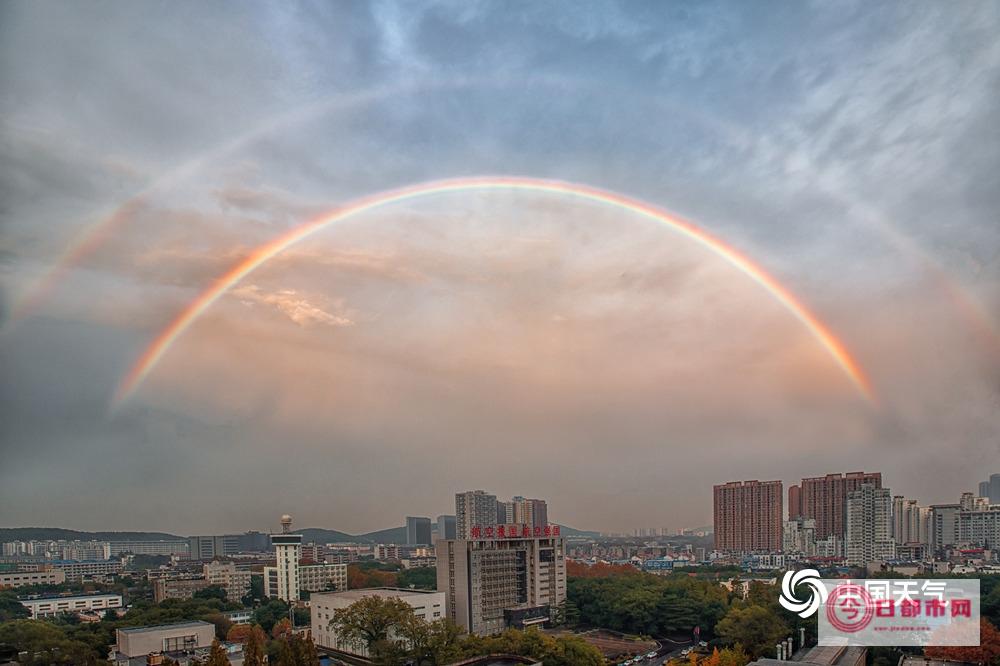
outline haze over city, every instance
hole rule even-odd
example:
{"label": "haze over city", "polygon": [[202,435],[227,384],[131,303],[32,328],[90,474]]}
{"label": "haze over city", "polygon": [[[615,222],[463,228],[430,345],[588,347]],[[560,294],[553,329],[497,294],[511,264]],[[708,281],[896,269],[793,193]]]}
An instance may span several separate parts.
{"label": "haze over city", "polygon": [[[185,535],[276,529],[279,515],[293,512],[297,525],[361,533],[453,511],[456,492],[478,488],[547,499],[550,520],[585,530],[710,526],[713,485],[732,479],[797,480],[830,472],[881,470],[886,488],[925,503],[952,502],[995,470],[1000,459],[1000,99],[1000,6],[994,3],[776,4],[597,4],[579,13],[574,4],[394,3],[255,4],[67,4],[11,2],[0,10],[0,372],[0,525],[164,531]],[[362,197],[440,179],[492,178],[390,201],[339,219],[269,255],[261,246]],[[201,309],[192,307],[228,270],[248,267]]]}

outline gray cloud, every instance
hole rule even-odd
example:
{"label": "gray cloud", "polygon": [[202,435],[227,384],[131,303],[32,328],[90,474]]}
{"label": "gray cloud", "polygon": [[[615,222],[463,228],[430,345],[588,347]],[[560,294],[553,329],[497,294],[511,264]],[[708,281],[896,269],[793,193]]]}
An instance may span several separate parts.
{"label": "gray cloud", "polygon": [[[994,4],[867,6],[616,3],[582,12],[573,3],[290,4],[173,4],[168,12],[143,5],[8,2],[0,10],[0,284],[5,305],[23,297],[82,231],[112,216],[120,222],[55,285],[31,318],[3,324],[0,346],[0,523],[203,532],[265,527],[286,510],[302,522],[355,531],[396,524],[405,512],[444,513],[454,492],[471,486],[548,497],[557,520],[598,529],[705,524],[710,518],[710,484],[737,478],[780,478],[879,467],[893,489],[928,502],[952,500],[1000,458],[998,323],[1000,319],[998,81],[1000,12]],[[181,336],[132,401],[110,416],[107,398],[144,346],[212,280],[269,239],[355,197],[425,180],[487,173],[518,174],[583,182],[637,196],[683,215],[745,252],[806,302],[844,341],[871,375],[882,405],[865,405],[829,356],[766,291],[690,240],[622,211],[546,195],[468,192],[399,203],[337,224],[267,262]],[[376,484],[384,501],[358,501]]]}

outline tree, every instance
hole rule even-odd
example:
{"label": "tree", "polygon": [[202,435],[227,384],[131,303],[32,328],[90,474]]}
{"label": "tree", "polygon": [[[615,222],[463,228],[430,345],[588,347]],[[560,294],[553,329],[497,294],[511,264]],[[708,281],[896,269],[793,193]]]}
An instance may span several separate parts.
{"label": "tree", "polygon": [[436,567],[414,567],[416,568],[405,569],[400,572],[397,577],[399,587],[432,590],[436,590],[437,584],[436,571]]}
{"label": "tree", "polygon": [[404,636],[410,647],[409,656],[418,664],[426,666],[440,666],[458,661],[464,656],[462,640],[462,629],[448,618],[428,623],[418,621],[407,623],[403,630]]}
{"label": "tree", "polygon": [[289,605],[285,602],[279,599],[270,599],[254,611],[254,622],[260,625],[264,632],[270,632],[275,624],[280,620],[288,616]]}
{"label": "tree", "polygon": [[788,629],[778,614],[769,608],[760,606],[746,606],[744,607],[733,607],[715,627],[716,634],[728,642],[742,646],[755,658],[759,658],[769,651],[781,640],[788,636]]}
{"label": "tree", "polygon": [[195,591],[193,594],[193,599],[217,599],[221,601],[227,601],[227,594],[225,588],[221,586],[210,586],[203,589]]}
{"label": "tree", "polygon": [[961,647],[957,646],[952,647],[938,646],[924,648],[924,652],[927,657],[990,665],[1000,662],[1000,632],[987,620],[983,618],[980,621],[980,646]]}
{"label": "tree", "polygon": [[205,666],[231,666],[225,649],[221,645],[217,638],[213,641],[208,659]]}
{"label": "tree", "polygon": [[335,610],[333,617],[329,623],[345,641],[365,645],[371,656],[383,656],[397,650],[400,637],[413,632],[412,624],[417,621],[411,606],[397,598],[385,598],[366,595],[346,608]]}
{"label": "tree", "polygon": [[266,654],[266,636],[260,625],[253,625],[247,638],[244,644],[244,655],[243,666],[264,666]]}
{"label": "tree", "polygon": [[293,633],[293,629],[290,620],[286,617],[277,622],[273,627],[271,632],[272,638],[277,639],[282,638]]}
{"label": "tree", "polygon": [[225,638],[226,642],[239,643],[245,643],[249,638],[252,631],[251,625],[245,624],[234,624],[229,630]]}
{"label": "tree", "polygon": [[0,594],[0,623],[30,617],[30,610],[18,600],[17,595],[12,592],[2,591]]}
{"label": "tree", "polygon": [[118,620],[118,616],[117,612],[113,609],[107,609],[103,615],[103,622],[114,622]]}

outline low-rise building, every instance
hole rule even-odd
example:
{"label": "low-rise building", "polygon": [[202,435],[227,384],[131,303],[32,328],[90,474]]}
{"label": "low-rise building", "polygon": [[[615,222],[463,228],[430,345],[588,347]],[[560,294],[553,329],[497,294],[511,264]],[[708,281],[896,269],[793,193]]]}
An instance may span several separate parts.
{"label": "low-rise building", "polygon": [[[342,591],[347,589],[347,564],[340,564],[325,563],[321,564],[300,564],[297,568],[299,590],[312,592],[333,591]],[[279,589],[279,572],[278,567],[266,566],[264,570],[264,577],[265,595],[274,598],[280,598]]]}
{"label": "low-rise building", "polygon": [[200,577],[198,578],[174,578],[158,579],[153,582],[154,601],[158,604],[168,599],[191,599],[196,592],[200,591],[212,586],[206,579]]}
{"label": "low-rise building", "polygon": [[64,613],[77,613],[89,611],[121,608],[123,605],[122,596],[117,594],[91,594],[87,595],[65,596],[42,596],[18,599],[22,604],[30,610],[32,619],[60,615]]}
{"label": "low-rise building", "polygon": [[355,602],[365,597],[374,596],[385,598],[396,598],[412,606],[415,616],[429,623],[445,617],[445,596],[443,592],[390,588],[371,588],[337,592],[312,594],[310,599],[312,636],[317,646],[348,653],[364,657],[368,656],[367,647],[362,643],[352,642],[342,639],[330,625],[335,610],[346,608]]}
{"label": "low-rise building", "polygon": [[51,568],[63,571],[67,582],[78,582],[86,580],[105,581],[120,573],[122,569],[122,561],[117,559],[107,560],[56,560],[51,563]]}
{"label": "low-rise building", "polygon": [[132,666],[134,659],[145,659],[148,655],[161,654],[168,655],[190,653],[202,648],[210,648],[215,636],[215,628],[213,624],[201,620],[180,623],[121,629],[116,630],[116,643],[112,661],[117,665]]}
{"label": "low-rise building", "polygon": [[65,572],[58,569],[49,569],[37,571],[6,571],[0,572],[0,589],[11,588],[16,588],[35,585],[56,585],[64,583],[66,580]]}
{"label": "low-rise building", "polygon": [[[203,565],[203,571],[204,577],[210,585],[223,587],[226,591],[228,601],[239,601],[250,592],[251,580],[251,572],[246,569],[241,569],[235,563],[214,561]],[[345,587],[346,585],[346,570],[345,572]]]}

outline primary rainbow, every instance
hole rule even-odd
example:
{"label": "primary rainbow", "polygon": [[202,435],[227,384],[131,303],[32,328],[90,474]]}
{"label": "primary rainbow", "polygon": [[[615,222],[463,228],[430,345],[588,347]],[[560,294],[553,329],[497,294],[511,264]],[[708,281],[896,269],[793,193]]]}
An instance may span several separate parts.
{"label": "primary rainbow", "polygon": [[387,205],[419,197],[457,192],[496,190],[513,190],[567,195],[631,212],[659,222],[712,251],[762,286],[805,326],[834,359],[861,394],[870,401],[875,402],[873,389],[863,370],[844,345],[802,302],[763,268],[734,248],[695,225],[644,202],[624,195],[576,183],[523,177],[488,176],[441,180],[380,192],[355,200],[296,227],[260,246],[218,278],[180,313],[150,344],[120,383],[112,401],[113,406],[119,405],[133,393],[183,332],[220,297],[258,267],[287,248],[329,225]]}

